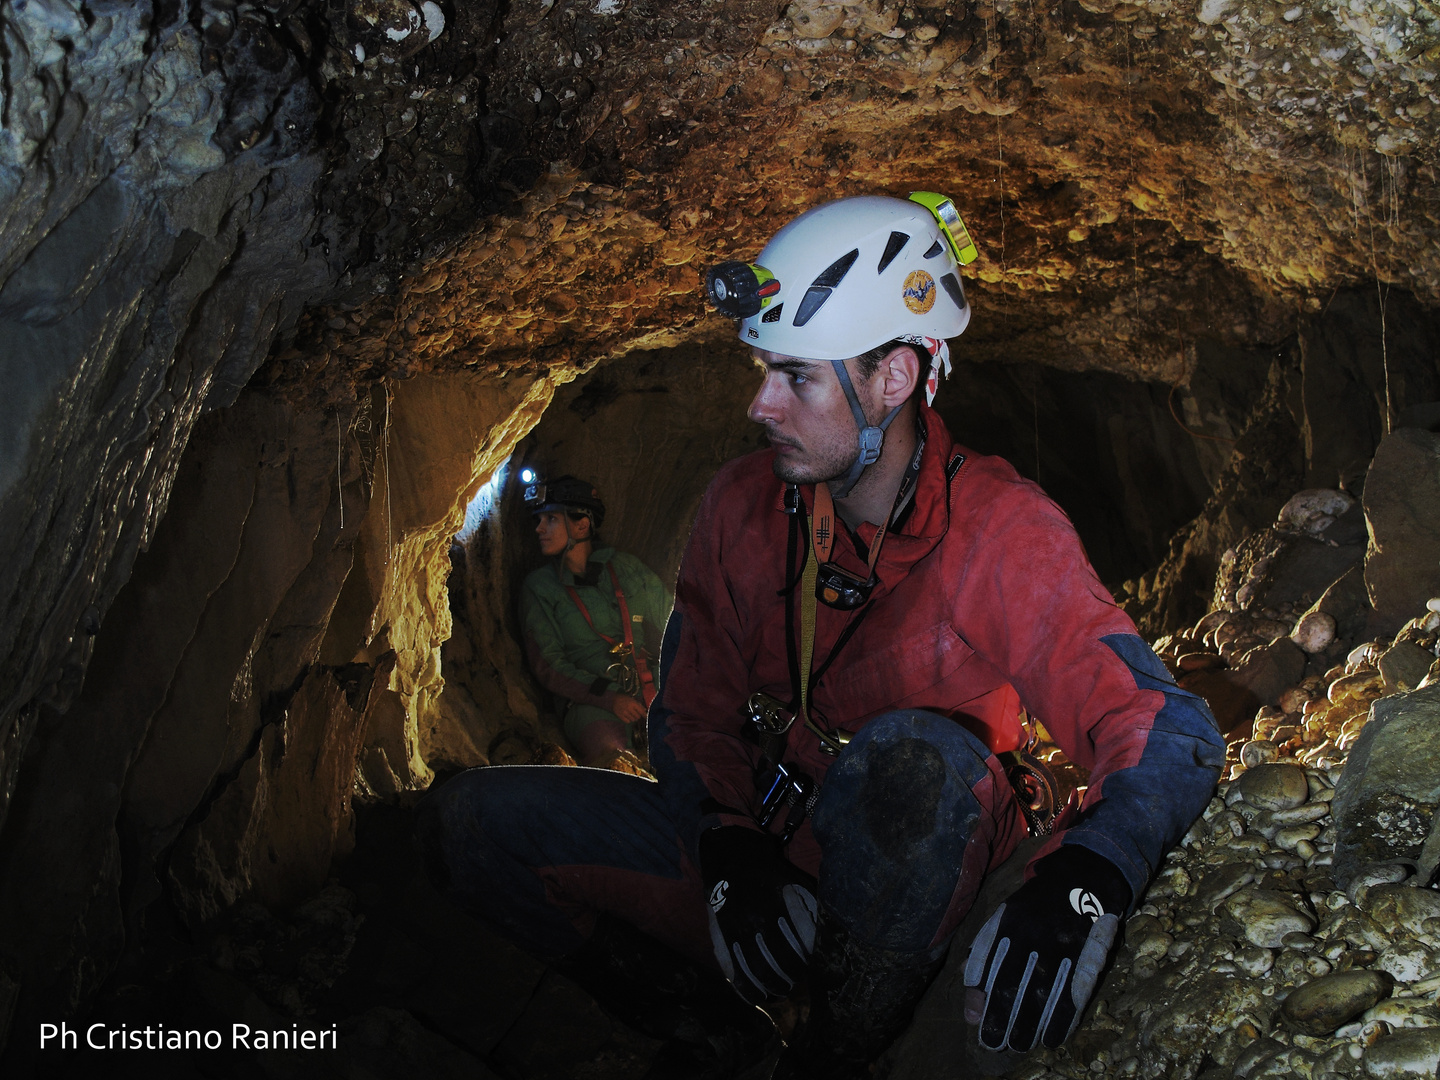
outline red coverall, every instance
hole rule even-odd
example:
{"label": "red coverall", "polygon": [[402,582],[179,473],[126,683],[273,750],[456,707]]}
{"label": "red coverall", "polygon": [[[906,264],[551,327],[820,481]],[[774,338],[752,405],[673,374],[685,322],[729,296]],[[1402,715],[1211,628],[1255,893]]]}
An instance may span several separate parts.
{"label": "red coverall", "polygon": [[[857,733],[872,717],[895,710],[924,710],[952,717],[998,753],[1018,745],[1020,702],[1042,722],[1070,759],[1089,771],[1090,781],[1078,821],[1045,844],[1035,861],[1062,843],[1082,843],[1118,866],[1138,898],[1154,869],[1211,797],[1225,749],[1204,700],[1179,689],[1097,578],[1066,515],[1004,460],[958,448],[934,410],[921,406],[926,440],[913,508],[882,545],[872,609],[812,693],[812,709],[829,725]],[[742,706],[755,690],[791,701],[783,595],[789,524],[768,449],[730,462],[718,473],[702,502],[680,570],[674,615],[667,630],[665,693],[652,713],[652,755],[676,820],[694,819],[695,831],[721,824],[754,825],[756,746],[742,736]],[[812,733],[795,724],[785,757],[821,781],[833,760]],[[816,606],[815,666],[822,664],[853,614],[822,606]],[[839,532],[831,559],[863,579],[866,565],[845,529]],[[790,859],[814,874],[820,855],[806,825],[788,848]],[[1023,826],[1014,813],[998,825],[991,865],[1007,856]],[[858,532],[862,544],[872,542],[877,529],[866,522]],[[988,763],[996,785],[1007,785],[993,756]],[[801,489],[808,512],[813,491]]]}

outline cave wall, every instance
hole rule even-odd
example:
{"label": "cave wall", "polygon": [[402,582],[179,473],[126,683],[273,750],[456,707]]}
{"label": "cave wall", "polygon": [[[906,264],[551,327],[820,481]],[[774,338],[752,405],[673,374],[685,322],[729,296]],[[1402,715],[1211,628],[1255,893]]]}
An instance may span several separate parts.
{"label": "cave wall", "polygon": [[232,53],[229,73],[207,63],[200,28],[182,19],[158,26],[150,4],[6,3],[0,11],[5,62],[0,114],[0,347],[7,386],[0,407],[0,560],[7,569],[0,610],[0,824],[4,819],[27,737],[45,707],[63,710],[77,695],[92,640],[137,553],[152,541],[191,430],[205,410],[231,403],[268,352],[273,335],[329,284],[329,270],[303,245],[315,221],[312,193],[324,166],[313,145],[314,93],[288,54]]}
{"label": "cave wall", "polygon": [[1302,320],[1296,338],[1276,348],[1262,390],[1245,420],[1229,460],[1196,518],[1170,538],[1168,554],[1156,569],[1125,585],[1125,605],[1145,633],[1154,638],[1195,620],[1209,608],[1222,555],[1247,536],[1274,523],[1278,511],[1295,491],[1315,487],[1340,488],[1358,496],[1363,492],[1365,471],[1382,437],[1399,422],[1418,423],[1426,414],[1425,405],[1440,399],[1440,318],[1402,293],[1379,295],[1372,289],[1337,292],[1320,314]]}
{"label": "cave wall", "polygon": [[444,709],[438,646],[451,632],[445,588],[448,541],[459,525],[468,493],[500,466],[555,392],[554,379],[519,377],[498,382],[461,375],[427,376],[384,386],[321,410],[258,387],[201,419],[183,457],[168,512],[94,640],[94,659],[71,709],[45,708],[25,760],[12,818],[0,839],[0,957],[20,975],[20,1005],[13,1024],[27,1031],[43,1017],[74,1014],[124,959],[143,950],[157,903],[198,931],[242,898],[284,909],[314,894],[353,841],[352,792],[392,796],[428,785],[434,745],[467,737]]}

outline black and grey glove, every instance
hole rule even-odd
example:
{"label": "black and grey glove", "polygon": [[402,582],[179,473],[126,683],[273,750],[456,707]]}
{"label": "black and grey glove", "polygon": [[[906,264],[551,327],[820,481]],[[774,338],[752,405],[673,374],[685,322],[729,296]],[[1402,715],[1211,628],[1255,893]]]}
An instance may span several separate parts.
{"label": "black and grey glove", "polygon": [[777,837],[742,826],[723,826],[703,832],[699,841],[700,865],[708,896],[710,930],[716,958],[726,977],[745,999],[755,1004],[784,997],[804,975],[814,943],[817,906],[815,880],[785,859]]}
{"label": "black and grey glove", "polygon": [[1027,1051],[1040,1042],[1053,1049],[1069,1037],[1095,988],[1133,893],[1120,871],[1105,858],[1082,846],[1072,843],[1037,862],[1033,876],[1002,904],[977,935],[966,963],[964,980],[972,995],[983,994],[983,1009],[967,1005],[967,1021],[980,1023],[979,1042],[985,1049]]}

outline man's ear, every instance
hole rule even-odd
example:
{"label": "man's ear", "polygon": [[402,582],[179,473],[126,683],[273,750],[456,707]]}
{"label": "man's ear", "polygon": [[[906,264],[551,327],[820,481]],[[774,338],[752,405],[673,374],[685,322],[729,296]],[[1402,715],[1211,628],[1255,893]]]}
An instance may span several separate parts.
{"label": "man's ear", "polygon": [[881,380],[880,387],[882,404],[889,409],[903,403],[911,397],[919,382],[920,363],[915,346],[906,344],[891,350],[880,363],[877,375]]}

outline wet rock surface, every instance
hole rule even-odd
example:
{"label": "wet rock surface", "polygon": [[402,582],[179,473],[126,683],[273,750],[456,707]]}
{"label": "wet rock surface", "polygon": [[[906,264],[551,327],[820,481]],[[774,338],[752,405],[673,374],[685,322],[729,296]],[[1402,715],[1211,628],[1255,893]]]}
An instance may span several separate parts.
{"label": "wet rock surface", "polygon": [[1335,804],[1337,839],[1335,870],[1338,882],[1347,883],[1362,865],[1389,857],[1400,859],[1417,859],[1434,822],[1436,805],[1440,803],[1440,745],[1440,687],[1430,687],[1377,700],[1349,755],[1346,772],[1337,788]]}
{"label": "wet rock surface", "polygon": [[1364,501],[1371,550],[1366,559],[1366,585],[1371,603],[1383,623],[1395,627],[1433,595],[1440,595],[1440,466],[1440,438],[1418,429],[1401,429],[1381,443],[1367,477]]}

